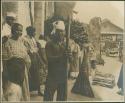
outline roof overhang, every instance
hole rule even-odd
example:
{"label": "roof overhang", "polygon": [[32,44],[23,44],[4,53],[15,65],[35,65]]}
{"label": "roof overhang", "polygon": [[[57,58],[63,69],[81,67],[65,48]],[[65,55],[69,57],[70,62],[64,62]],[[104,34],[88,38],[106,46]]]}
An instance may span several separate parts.
{"label": "roof overhang", "polygon": [[106,35],[110,34],[123,35],[123,32],[101,32],[101,34],[108,34]]}

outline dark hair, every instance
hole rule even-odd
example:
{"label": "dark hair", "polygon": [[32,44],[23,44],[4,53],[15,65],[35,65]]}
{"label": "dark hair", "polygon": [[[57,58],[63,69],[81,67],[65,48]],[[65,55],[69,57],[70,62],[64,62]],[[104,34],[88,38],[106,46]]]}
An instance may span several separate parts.
{"label": "dark hair", "polygon": [[26,28],[27,34],[28,34],[32,32],[32,33],[35,32],[35,28],[33,26],[29,26]]}
{"label": "dark hair", "polygon": [[22,25],[18,23],[14,23],[12,26],[11,31],[12,35],[17,28],[18,27],[20,26],[23,27]]}

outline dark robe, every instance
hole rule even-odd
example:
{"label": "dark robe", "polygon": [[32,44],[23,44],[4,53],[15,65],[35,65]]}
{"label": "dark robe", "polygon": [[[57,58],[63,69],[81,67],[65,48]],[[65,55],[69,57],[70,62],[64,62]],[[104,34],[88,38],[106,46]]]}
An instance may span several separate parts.
{"label": "dark robe", "polygon": [[48,62],[48,73],[47,82],[52,83],[52,84],[56,82],[57,83],[61,83],[65,82],[67,78],[66,77],[67,73],[66,66],[66,57],[64,56],[64,52],[65,48],[62,43],[62,45],[57,44],[53,42],[48,42],[46,46],[46,51]]}
{"label": "dark robe", "polygon": [[84,96],[93,97],[94,97],[94,94],[91,87],[89,80],[89,76],[88,63],[88,52],[86,51],[86,47],[83,51],[84,55],[83,56],[82,62],[80,63],[80,67],[79,74],[77,78],[71,91],[73,93],[80,94]]}
{"label": "dark robe", "polygon": [[31,60],[31,66],[29,70],[29,87],[30,91],[40,90],[39,89],[40,85],[39,75],[39,71],[41,63],[40,62],[40,58],[38,53],[29,53]]}

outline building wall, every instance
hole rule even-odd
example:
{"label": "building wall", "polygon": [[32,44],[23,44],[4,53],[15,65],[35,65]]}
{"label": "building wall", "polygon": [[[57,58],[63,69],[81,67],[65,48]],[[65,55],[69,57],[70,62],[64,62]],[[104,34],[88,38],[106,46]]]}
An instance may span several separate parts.
{"label": "building wall", "polygon": [[35,10],[34,15],[34,25],[36,29],[36,39],[38,39],[40,35],[44,35],[44,21],[48,19],[49,18],[51,18],[54,14],[54,2],[34,2],[34,12]]}
{"label": "building wall", "polygon": [[23,35],[26,35],[26,27],[30,26],[31,24],[30,16],[29,7],[29,2],[19,1],[21,2],[18,2],[17,6],[18,4],[18,8],[17,11],[18,9],[17,16],[17,21],[23,25]]}
{"label": "building wall", "polygon": [[123,35],[121,34],[101,34],[101,40],[106,41],[106,40],[117,41],[122,41],[123,39]]}
{"label": "building wall", "polygon": [[39,35],[43,33],[44,33],[44,6],[45,6],[44,2],[35,2],[34,5],[34,12],[35,10],[34,15],[34,26],[36,29],[36,37],[38,40]]}
{"label": "building wall", "polygon": [[17,9],[18,5],[17,7],[17,2],[2,2],[2,23],[6,22],[5,21],[6,13],[8,12],[12,12],[17,13],[18,12]]}

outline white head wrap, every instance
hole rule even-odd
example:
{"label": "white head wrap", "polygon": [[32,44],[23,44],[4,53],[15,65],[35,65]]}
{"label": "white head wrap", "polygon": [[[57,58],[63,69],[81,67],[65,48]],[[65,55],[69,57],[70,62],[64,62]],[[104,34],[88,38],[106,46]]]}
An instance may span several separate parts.
{"label": "white head wrap", "polygon": [[53,23],[53,29],[51,33],[52,34],[54,34],[56,30],[56,29],[65,30],[65,25],[63,21],[56,21],[54,22]]}

